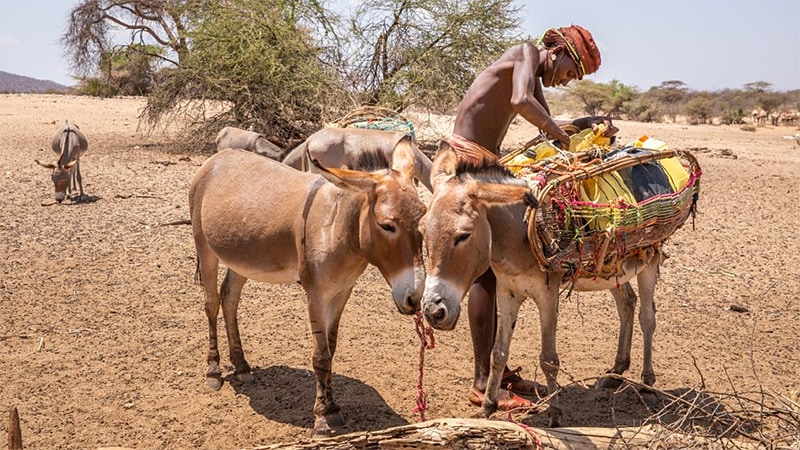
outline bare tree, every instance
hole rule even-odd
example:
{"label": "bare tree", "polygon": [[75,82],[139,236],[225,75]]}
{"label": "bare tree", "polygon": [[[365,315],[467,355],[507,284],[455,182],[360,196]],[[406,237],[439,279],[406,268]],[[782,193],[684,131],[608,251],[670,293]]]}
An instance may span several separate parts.
{"label": "bare tree", "polygon": [[[163,64],[174,67],[180,66],[181,59],[185,58],[189,50],[186,31],[191,25],[195,15],[205,2],[201,0],[84,0],[71,11],[67,28],[62,36],[61,41],[72,64],[72,68],[78,73],[86,75],[92,73],[98,66],[102,58],[116,47],[125,47],[136,51]],[[154,44],[168,51],[151,52]]]}

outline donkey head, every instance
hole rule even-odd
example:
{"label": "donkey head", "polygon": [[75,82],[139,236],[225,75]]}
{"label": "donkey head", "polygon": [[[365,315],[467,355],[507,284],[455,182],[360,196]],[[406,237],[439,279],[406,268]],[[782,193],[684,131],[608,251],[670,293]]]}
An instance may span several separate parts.
{"label": "donkey head", "polygon": [[475,168],[478,172],[470,173],[468,167],[463,173],[457,173],[458,161],[456,153],[447,143],[442,142],[434,160],[431,175],[434,192],[427,211],[420,224],[427,252],[427,272],[425,289],[421,303],[421,308],[428,322],[437,329],[449,330],[454,328],[460,315],[461,303],[473,282],[489,268],[491,260],[492,230],[486,210],[491,206],[535,200],[531,198],[529,187],[521,184],[504,184],[499,181],[506,176],[500,167]]}
{"label": "donkey head", "polygon": [[425,273],[422,252],[422,237],[419,230],[419,222],[425,211],[425,207],[418,195],[413,183],[414,165],[414,152],[410,140],[404,139],[399,142],[393,152],[391,168],[370,172],[322,167],[314,160],[322,176],[342,189],[364,193],[367,197],[362,207],[359,231],[359,244],[368,262],[377,267],[392,289],[392,296],[399,311],[404,314],[412,314],[419,310],[419,302],[423,292]]}
{"label": "donkey head", "polygon": [[59,166],[58,162],[48,163],[44,163],[38,160],[34,160],[37,164],[52,171],[51,176],[55,189],[55,200],[60,203],[66,198],[67,191],[70,187],[70,183],[72,179],[72,169],[78,162],[78,160],[72,160],[63,166]]}

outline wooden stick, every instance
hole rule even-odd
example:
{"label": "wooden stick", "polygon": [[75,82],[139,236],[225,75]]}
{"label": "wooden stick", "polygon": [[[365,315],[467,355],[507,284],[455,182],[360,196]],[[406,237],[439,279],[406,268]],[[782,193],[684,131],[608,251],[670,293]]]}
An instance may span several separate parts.
{"label": "wooden stick", "polygon": [[11,408],[9,413],[8,426],[8,450],[23,450],[21,430],[18,412],[16,406]]}

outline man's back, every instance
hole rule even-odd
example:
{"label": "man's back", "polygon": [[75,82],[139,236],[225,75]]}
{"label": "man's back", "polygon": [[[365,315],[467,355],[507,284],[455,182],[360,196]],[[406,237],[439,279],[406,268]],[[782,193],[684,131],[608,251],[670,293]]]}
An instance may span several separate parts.
{"label": "man's back", "polygon": [[512,95],[513,87],[512,77],[516,62],[524,61],[523,46],[532,44],[520,44],[510,48],[498,59],[477,76],[465,95],[456,114],[454,128],[454,133],[497,153],[510,124],[517,112],[510,100]]}

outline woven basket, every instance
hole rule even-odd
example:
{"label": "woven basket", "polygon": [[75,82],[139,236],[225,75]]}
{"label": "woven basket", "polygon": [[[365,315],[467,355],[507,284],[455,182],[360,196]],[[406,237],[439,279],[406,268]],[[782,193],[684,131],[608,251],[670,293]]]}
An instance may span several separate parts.
{"label": "woven basket", "polygon": [[[638,155],[626,155],[610,161],[602,161],[604,149],[597,149],[572,154],[567,152],[534,163],[518,174],[527,180],[540,204],[538,209],[529,209],[526,218],[531,249],[544,271],[564,270],[576,277],[585,278],[597,277],[608,278],[619,273],[621,264],[626,257],[653,247],[658,247],[685,223],[689,215],[694,215],[699,192],[700,168],[696,159],[690,152],[679,150],[666,150]],[[623,202],[593,203],[582,200],[580,193],[580,183],[584,180],[649,162],[676,156],[690,175],[686,186],[671,194],[661,194],[633,204]],[[609,225],[602,228],[589,226],[600,219]]]}
{"label": "woven basket", "polygon": [[412,123],[396,111],[386,108],[375,106],[363,106],[350,112],[341,118],[334,122],[327,124],[328,127],[341,128],[356,128],[373,129],[391,131],[400,131],[406,133],[414,140],[416,140],[414,127]]}

